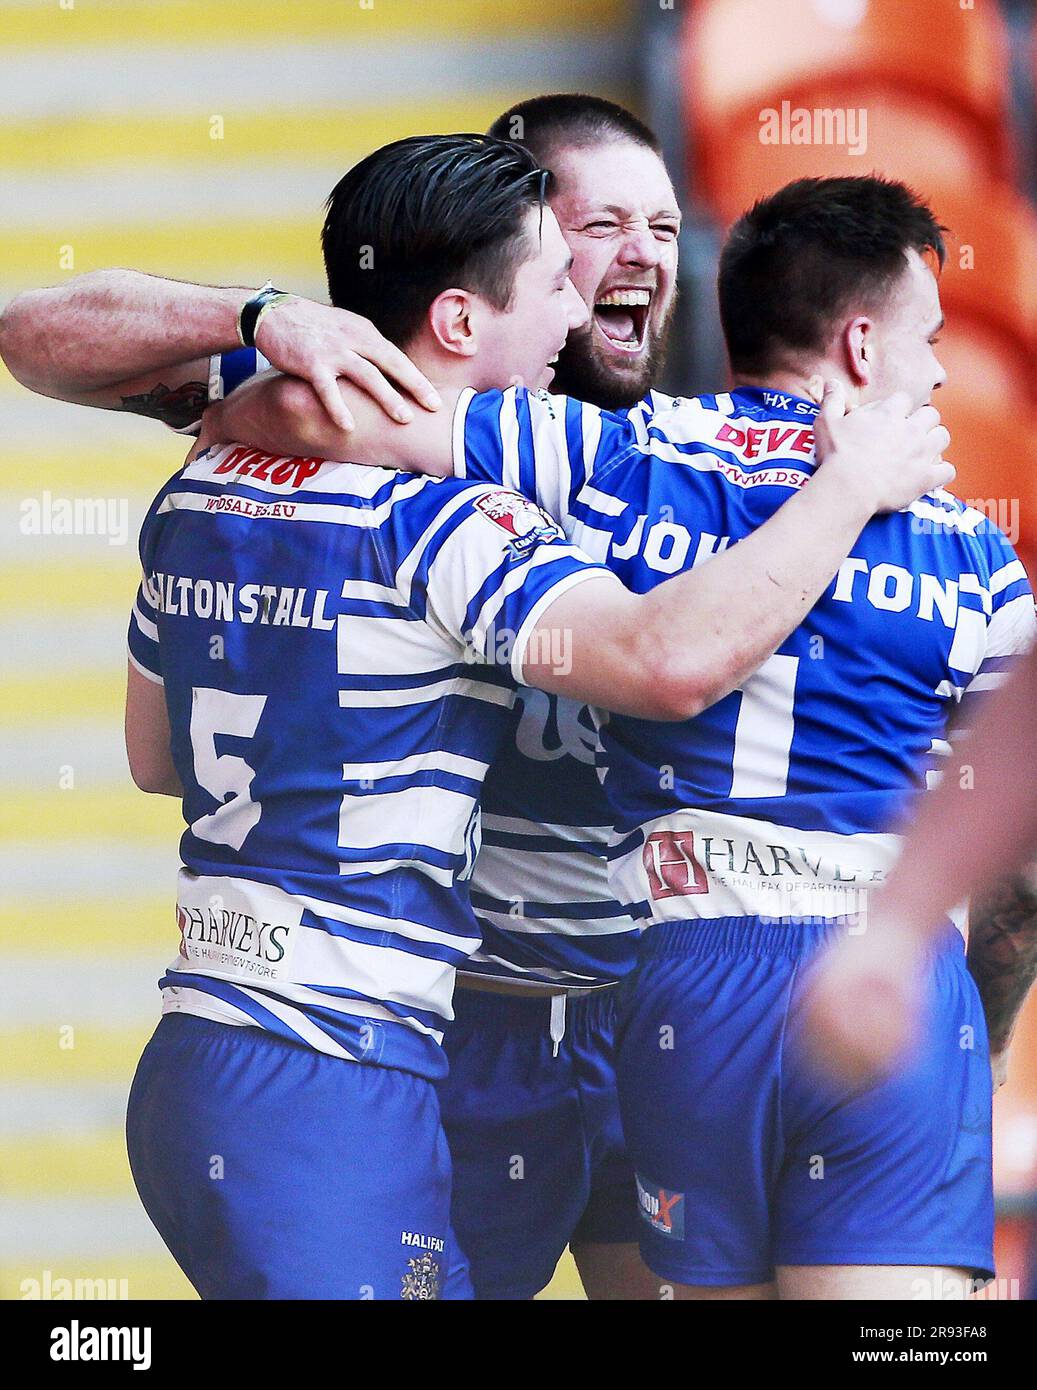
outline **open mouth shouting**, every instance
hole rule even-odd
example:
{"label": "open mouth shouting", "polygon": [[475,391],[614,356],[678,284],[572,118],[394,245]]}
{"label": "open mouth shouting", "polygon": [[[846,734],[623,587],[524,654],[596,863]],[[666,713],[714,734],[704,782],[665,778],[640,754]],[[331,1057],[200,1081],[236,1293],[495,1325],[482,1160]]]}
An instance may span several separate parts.
{"label": "open mouth shouting", "polygon": [[645,348],[652,291],[646,288],[615,287],[595,300],[593,318],[598,331],[616,352],[634,354],[641,352]]}

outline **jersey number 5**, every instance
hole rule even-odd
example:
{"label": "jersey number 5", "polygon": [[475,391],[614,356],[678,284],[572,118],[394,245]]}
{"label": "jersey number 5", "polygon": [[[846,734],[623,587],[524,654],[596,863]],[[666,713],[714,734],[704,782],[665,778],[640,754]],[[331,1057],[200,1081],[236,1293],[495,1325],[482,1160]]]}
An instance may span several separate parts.
{"label": "jersey number 5", "polygon": [[241,756],[216,753],[216,735],[230,735],[245,738],[253,738],[268,697],[263,695],[246,695],[214,689],[195,687],[192,691],[190,730],[195,776],[200,786],[221,803],[215,812],[201,817],[191,825],[194,836],[240,851],[246,837],[260,819],[261,807],[250,795],[255,771]]}

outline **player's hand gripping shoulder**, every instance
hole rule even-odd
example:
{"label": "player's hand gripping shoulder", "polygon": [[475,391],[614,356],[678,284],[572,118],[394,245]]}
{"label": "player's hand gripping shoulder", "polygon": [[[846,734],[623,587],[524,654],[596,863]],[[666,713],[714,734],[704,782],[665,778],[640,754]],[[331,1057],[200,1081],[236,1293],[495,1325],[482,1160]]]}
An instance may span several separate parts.
{"label": "player's hand gripping shoulder", "polygon": [[826,470],[838,469],[849,490],[863,491],[872,513],[891,512],[906,508],[926,493],[950,485],[955,475],[954,468],[941,457],[951,441],[937,409],[929,405],[913,410],[905,392],[846,411],[845,393],[839,383],[827,382],[821,410],[815,424],[816,455]]}
{"label": "player's hand gripping shoulder", "polygon": [[339,387],[339,377],[353,384],[391,418],[404,424],[413,417],[412,407],[392,382],[427,409],[436,410],[441,403],[434,387],[404,352],[382,335],[368,319],[346,310],[330,307],[293,295],[273,305],[262,318],[256,331],[256,345],[275,369],[309,383],[333,425],[348,433],[356,423]]}

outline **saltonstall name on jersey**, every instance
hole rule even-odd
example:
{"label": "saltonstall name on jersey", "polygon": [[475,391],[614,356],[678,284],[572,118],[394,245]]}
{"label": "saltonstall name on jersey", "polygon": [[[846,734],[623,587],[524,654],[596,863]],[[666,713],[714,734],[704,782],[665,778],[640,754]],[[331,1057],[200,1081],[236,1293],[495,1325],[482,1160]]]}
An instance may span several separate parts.
{"label": "saltonstall name on jersey", "polygon": [[223,621],[334,630],[336,620],[325,615],[330,591],[257,582],[242,584],[154,572],[145,579],[146,595],[157,611],[165,614]]}

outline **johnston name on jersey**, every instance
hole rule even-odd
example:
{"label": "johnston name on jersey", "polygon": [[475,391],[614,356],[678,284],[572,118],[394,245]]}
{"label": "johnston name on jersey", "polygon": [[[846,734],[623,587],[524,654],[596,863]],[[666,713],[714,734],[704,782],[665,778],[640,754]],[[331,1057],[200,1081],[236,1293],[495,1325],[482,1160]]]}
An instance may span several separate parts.
{"label": "johnston name on jersey", "polygon": [[[614,895],[641,923],[745,915],[818,920],[862,911],[867,890],[889,872],[907,806],[945,753],[949,716],[999,680],[1009,661],[1033,639],[1035,606],[1025,572],[1004,535],[980,512],[944,491],[867,524],[832,584],[805,621],[745,685],[687,723],[671,725],[620,717],[601,718],[601,771],[615,826],[610,854]],[[705,562],[759,527],[814,472],[814,403],[776,392],[743,388],[730,394],[682,400],[652,414],[609,414],[565,398],[516,392],[472,394],[461,400],[455,436],[457,476],[503,483],[536,498],[582,549],[608,565],[632,590],[643,593],[677,572]]]}
{"label": "johnston name on jersey", "polygon": [[129,628],[130,659],[142,674],[164,685],[185,816],[177,905],[181,951],[162,979],[164,1009],[265,1028],[329,1054],[439,1076],[455,971],[479,942],[466,886],[479,844],[479,788],[510,717],[515,680],[539,613],[568,587],[600,573],[530,501],[497,487],[429,479],[318,459],[274,459],[238,445],[204,454],[165,485],[148,514],[141,535],[142,582]]}

